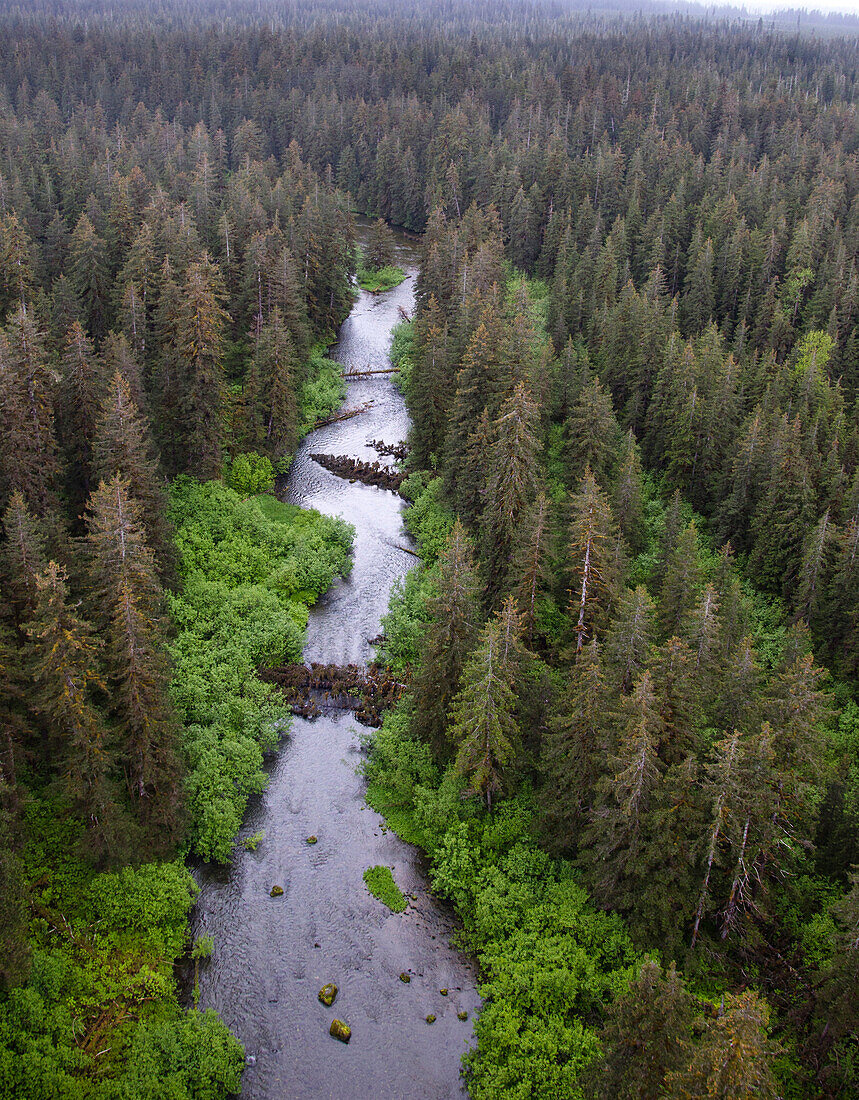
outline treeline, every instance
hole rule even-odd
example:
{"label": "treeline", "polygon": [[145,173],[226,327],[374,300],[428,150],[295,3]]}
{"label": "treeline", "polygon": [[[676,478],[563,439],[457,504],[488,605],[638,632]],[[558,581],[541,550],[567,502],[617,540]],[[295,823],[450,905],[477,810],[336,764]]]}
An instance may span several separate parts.
{"label": "treeline", "polygon": [[[434,210],[425,237],[416,320],[395,342],[414,420],[412,457],[415,524],[430,561],[443,545],[436,569],[409,583],[386,626],[388,660],[413,665],[413,709],[407,735],[430,750],[434,767],[491,807],[535,783],[534,820],[546,848],[574,864],[594,901],[624,918],[637,943],[681,964],[694,988],[712,990],[714,981],[751,1000],[729,1027],[750,1028],[747,1066],[735,1068],[749,1095],[776,1094],[760,993],[778,1012],[778,1035],[794,1071],[797,1052],[813,1070],[805,1079],[806,1095],[837,1094],[854,1083],[844,1057],[855,1041],[856,1015],[844,992],[856,975],[856,891],[847,881],[859,854],[855,778],[855,705],[838,712],[853,690],[841,683],[835,698],[814,653],[837,657],[840,671],[851,673],[850,505],[856,427],[831,370],[835,341],[825,330],[807,329],[786,356],[730,347],[712,316],[695,335],[683,336],[682,301],[651,284],[640,293],[632,285],[557,343],[552,340],[556,290],[510,273],[498,211],[471,207],[460,220]],[[658,1060],[653,1045],[614,1023],[605,1034],[601,1094],[634,1094],[648,1058],[655,1091],[673,1081],[703,1089],[711,1068],[686,1069]],[[629,1003],[628,1028],[644,1028],[639,995],[654,998],[654,1022],[681,993],[681,979],[649,976]],[[473,1072],[478,1085],[497,1055],[505,1029],[486,1025]],[[444,864],[451,837],[436,817],[427,844]],[[393,765],[379,780],[397,787]],[[815,520],[817,501],[830,512]]]}
{"label": "treeline", "polygon": [[0,1093],[35,1097],[160,1096],[168,1078],[181,1097],[238,1089],[242,1050],[217,1017],[180,1011],[173,968],[187,944],[187,914],[197,891],[177,854],[228,861],[248,796],[264,787],[263,758],[287,728],[288,717],[256,675],[257,667],[300,654],[307,605],[347,566],[351,534],[344,525],[277,505],[252,503],[213,479],[224,478],[246,495],[271,486],[275,471],[285,471],[301,434],[340,401],[340,369],[323,357],[324,344],[351,307],[354,254],[350,203],[328,177],[320,178],[292,146],[281,164],[261,159],[259,125],[249,123],[234,146],[235,169],[221,139],[144,109],[129,126],[76,97],[75,121],[49,105],[44,127],[6,103],[0,209],[0,860],[3,900],[0,975]]}

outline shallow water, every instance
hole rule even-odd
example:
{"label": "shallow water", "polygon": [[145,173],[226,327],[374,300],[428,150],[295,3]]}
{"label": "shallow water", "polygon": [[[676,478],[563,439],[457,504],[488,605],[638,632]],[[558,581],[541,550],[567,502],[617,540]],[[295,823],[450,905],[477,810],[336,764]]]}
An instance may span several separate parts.
{"label": "shallow water", "polygon": [[[464,1095],[459,1075],[460,1057],[472,1037],[472,1017],[479,1004],[474,966],[449,944],[456,922],[430,895],[419,852],[382,828],[382,818],[363,802],[364,783],[359,774],[361,727],[348,712],[308,721],[295,718],[290,736],[272,762],[268,791],[250,807],[241,836],[266,831],[256,853],[239,849],[230,868],[204,867],[197,876],[202,888],[194,919],[194,935],[212,934],[215,954],[200,972],[200,1008],[214,1007],[246,1047],[242,1097],[273,1099],[383,1100],[410,1097],[433,1100]],[[400,497],[386,490],[348,482],[325,470],[307,456],[314,451],[383,461],[367,443],[375,438],[393,444],[405,438],[409,424],[404,402],[388,375],[350,381],[344,408],[374,402],[371,410],[313,433],[301,445],[288,479],[288,500],[347,520],[355,526],[354,565],[349,578],[336,582],[310,613],[305,661],[365,664],[373,656],[368,640],[378,635],[392,585],[415,561],[398,547],[406,544]],[[399,307],[413,311],[416,255],[407,241],[398,242],[399,261],[411,274],[397,289],[376,297],[363,292],[342,328],[332,356],[354,371],[387,367],[391,330],[400,318]],[[363,870],[377,864],[389,865],[403,893],[417,897],[403,914],[394,914],[369,894],[362,880]],[[350,1024],[353,1038],[347,1047],[328,1035],[334,1016]],[[320,1004],[316,993],[329,981],[341,990],[331,1010]],[[285,890],[281,898],[268,896],[275,883]],[[466,1024],[456,1017],[460,1009],[470,1013]],[[411,974],[410,984],[398,980],[403,970]]]}

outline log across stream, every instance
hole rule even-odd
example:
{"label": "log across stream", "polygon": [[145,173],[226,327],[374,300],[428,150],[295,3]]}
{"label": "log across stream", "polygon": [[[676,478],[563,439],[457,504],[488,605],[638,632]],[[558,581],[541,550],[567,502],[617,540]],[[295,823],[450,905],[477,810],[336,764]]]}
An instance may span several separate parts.
{"label": "log across stream", "polygon": [[[213,959],[200,968],[200,1008],[215,1007],[245,1045],[247,1063],[241,1095],[254,1100],[401,1100],[444,1100],[461,1095],[460,1057],[472,1039],[472,1021],[479,1004],[475,967],[449,944],[456,925],[451,912],[431,897],[421,853],[398,839],[363,799],[361,738],[368,733],[347,708],[354,699],[334,699],[337,686],[357,686],[333,677],[317,718],[294,718],[291,735],[271,762],[269,788],[252,803],[241,836],[266,835],[253,852],[239,846],[229,868],[204,867],[197,873],[201,888],[193,933],[214,936]],[[334,422],[313,432],[303,443],[290,474],[285,494],[291,502],[343,517],[356,527],[352,575],[336,584],[311,611],[303,670],[272,670],[287,679],[322,680],[326,669],[368,669],[392,584],[415,565],[402,525],[402,501],[395,492],[337,476],[310,458],[310,453],[343,456],[395,470],[396,458],[380,453],[373,442],[398,446],[410,427],[404,403],[388,374],[350,379],[344,409],[367,406],[361,415]],[[391,332],[403,312],[412,313],[416,257],[411,245],[400,241],[398,261],[411,274],[399,287],[378,296],[361,293],[332,353],[347,369],[386,370]],[[388,866],[410,903],[405,912],[395,915],[369,894],[361,875],[372,865]],[[348,1046],[328,1035],[334,1015],[352,1027]],[[327,1009],[316,996],[329,981],[339,987],[336,1005]],[[273,885],[283,888],[282,896],[270,897]]]}

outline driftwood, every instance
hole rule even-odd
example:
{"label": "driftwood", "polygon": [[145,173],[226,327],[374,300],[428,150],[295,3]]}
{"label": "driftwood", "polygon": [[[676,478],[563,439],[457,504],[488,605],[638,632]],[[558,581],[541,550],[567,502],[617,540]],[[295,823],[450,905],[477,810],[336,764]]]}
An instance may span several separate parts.
{"label": "driftwood", "polygon": [[399,460],[404,460],[408,457],[409,451],[407,444],[402,441],[396,444],[388,444],[383,441],[374,439],[366,444],[378,452],[380,455],[393,457]]}
{"label": "driftwood", "polygon": [[314,426],[314,430],[342,421],[348,420],[373,407],[374,403],[372,400],[364,403],[361,407],[347,410],[343,412],[318,420]]}
{"label": "driftwood", "polygon": [[407,323],[411,321],[411,315],[406,311],[402,305],[398,306],[398,311],[403,321],[407,322]]}
{"label": "driftwood", "polygon": [[351,480],[357,480],[363,483],[399,492],[400,487],[406,476],[405,472],[390,467],[382,466],[377,462],[371,463],[347,456],[313,453],[309,457],[338,476]]}
{"label": "driftwood", "polygon": [[301,664],[289,664],[259,671],[262,679],[277,686],[283,693],[293,712],[301,717],[314,718],[330,710],[351,710],[358,722],[376,728],[381,725],[382,711],[398,701],[407,685],[397,680],[386,670],[375,664],[362,668],[353,664],[342,666],[313,663],[308,666]]}

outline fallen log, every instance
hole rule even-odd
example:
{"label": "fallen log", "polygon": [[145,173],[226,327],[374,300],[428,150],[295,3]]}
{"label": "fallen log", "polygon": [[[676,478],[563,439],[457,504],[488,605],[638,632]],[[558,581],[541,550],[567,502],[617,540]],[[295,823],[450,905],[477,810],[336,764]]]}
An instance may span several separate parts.
{"label": "fallen log", "polygon": [[352,409],[318,420],[314,426],[314,430],[342,421],[348,420],[373,407],[375,402],[369,401],[364,403],[361,407]]}
{"label": "fallen log", "polygon": [[351,371],[344,373],[344,379],[348,380],[358,378],[367,377],[375,375],[385,375],[399,372],[400,368],[392,367],[382,369],[358,371]]}
{"label": "fallen log", "polygon": [[393,457],[399,460],[405,460],[409,454],[409,448],[407,444],[402,441],[396,444],[388,444],[383,441],[374,439],[366,444],[371,447],[381,455]]}
{"label": "fallen log", "polygon": [[309,457],[334,474],[349,480],[358,480],[365,484],[383,488],[398,492],[407,474],[403,471],[381,465],[377,462],[371,463],[347,456],[311,453]]}
{"label": "fallen log", "polygon": [[374,727],[381,725],[382,711],[398,701],[407,685],[394,678],[388,671],[375,664],[363,668],[353,664],[342,666],[311,663],[310,665],[292,664],[260,670],[260,678],[279,687],[294,714],[311,719],[329,710],[351,710],[360,723]]}

